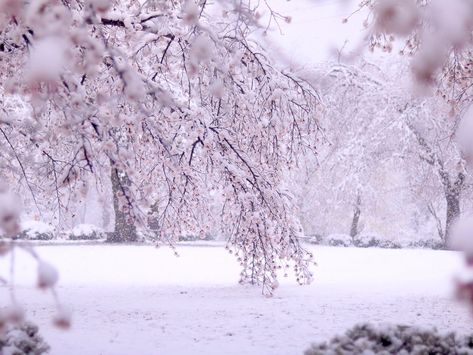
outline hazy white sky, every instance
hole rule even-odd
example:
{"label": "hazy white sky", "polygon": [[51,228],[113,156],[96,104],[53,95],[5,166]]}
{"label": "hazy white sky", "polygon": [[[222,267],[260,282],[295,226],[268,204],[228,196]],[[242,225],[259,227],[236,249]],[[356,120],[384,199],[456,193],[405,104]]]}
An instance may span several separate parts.
{"label": "hazy white sky", "polygon": [[276,29],[271,32],[270,39],[284,51],[289,61],[307,65],[325,61],[330,57],[335,58],[336,50],[344,47],[344,42],[348,41],[345,47],[348,50],[357,46],[360,42],[364,35],[362,23],[364,19],[363,15],[358,14],[351,18],[348,23],[343,24],[342,20],[358,8],[358,0],[270,0],[269,2],[273,8],[284,15],[291,16],[292,21],[290,25],[284,23],[282,35]]}

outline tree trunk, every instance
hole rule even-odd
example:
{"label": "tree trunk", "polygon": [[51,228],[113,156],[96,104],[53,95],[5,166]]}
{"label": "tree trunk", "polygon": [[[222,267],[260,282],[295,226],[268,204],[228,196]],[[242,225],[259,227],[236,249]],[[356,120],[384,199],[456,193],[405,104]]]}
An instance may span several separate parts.
{"label": "tree trunk", "polygon": [[361,198],[358,194],[354,208],[354,212],[350,231],[350,235],[353,239],[354,238],[359,234],[359,228],[358,228],[361,212]]}
{"label": "tree trunk", "polygon": [[444,239],[445,245],[449,240],[451,232],[451,228],[453,224],[460,214],[460,196],[451,192],[447,194],[446,198],[447,202],[446,218],[445,237]]}
{"label": "tree trunk", "polygon": [[114,231],[108,234],[107,238],[107,242],[114,243],[126,243],[138,241],[136,227],[133,222],[133,218],[130,218],[129,214],[128,214],[120,208],[119,194],[123,194],[123,189],[129,185],[129,181],[125,174],[122,173],[113,166],[111,168],[111,177],[113,200],[114,212],[115,216]]}
{"label": "tree trunk", "polygon": [[445,232],[442,223],[441,219],[437,213],[435,209],[434,205],[432,202],[428,204],[428,210],[432,215],[435,221],[436,222],[438,235],[441,241],[444,242],[445,240]]}
{"label": "tree trunk", "polygon": [[454,183],[449,185],[445,193],[447,205],[446,215],[446,219],[445,236],[444,243],[447,244],[449,240],[451,232],[451,228],[453,224],[460,214],[460,205],[461,193],[463,189],[463,185],[465,180],[465,175],[459,172]]}

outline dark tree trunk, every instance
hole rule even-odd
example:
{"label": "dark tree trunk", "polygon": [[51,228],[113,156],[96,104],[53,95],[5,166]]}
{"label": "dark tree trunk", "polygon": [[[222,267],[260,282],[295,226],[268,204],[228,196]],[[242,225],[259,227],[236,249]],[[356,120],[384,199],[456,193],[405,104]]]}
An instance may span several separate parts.
{"label": "dark tree trunk", "polygon": [[353,239],[354,238],[359,234],[359,223],[361,212],[361,198],[358,194],[354,208],[354,212],[350,231],[350,235]]}
{"label": "dark tree trunk", "polygon": [[447,201],[446,220],[445,241],[446,243],[449,239],[452,225],[456,219],[457,219],[460,214],[460,203],[459,196],[451,195],[447,197]]}
{"label": "dark tree trunk", "polygon": [[115,215],[114,231],[108,234],[107,238],[107,242],[114,243],[125,243],[134,242],[138,241],[136,227],[133,222],[133,218],[127,213],[120,208],[119,195],[123,193],[123,189],[127,188],[129,184],[129,181],[125,174],[122,173],[113,166],[111,168],[111,178],[113,198],[114,213]]}
{"label": "dark tree trunk", "polygon": [[428,210],[432,215],[436,222],[438,235],[441,241],[444,242],[445,240],[445,230],[444,230],[441,218],[439,217],[436,211],[433,203],[429,203],[428,206]]}
{"label": "dark tree trunk", "polygon": [[445,194],[447,205],[446,213],[445,236],[444,241],[446,245],[449,240],[451,233],[451,228],[453,224],[460,214],[460,204],[461,194],[463,187],[465,176],[463,173],[459,173],[456,178],[453,184],[449,184],[445,192]]}

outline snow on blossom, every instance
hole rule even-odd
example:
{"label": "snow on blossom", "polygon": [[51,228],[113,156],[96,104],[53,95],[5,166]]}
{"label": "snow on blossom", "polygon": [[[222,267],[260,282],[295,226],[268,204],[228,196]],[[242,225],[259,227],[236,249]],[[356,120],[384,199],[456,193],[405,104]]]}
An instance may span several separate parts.
{"label": "snow on blossom", "polygon": [[376,26],[379,31],[400,35],[407,35],[414,27],[417,23],[418,19],[418,11],[414,0],[380,0],[375,8],[376,20]]}
{"label": "snow on blossom", "polygon": [[199,35],[194,41],[191,48],[190,57],[191,63],[194,68],[194,71],[197,71],[198,66],[202,63],[208,62],[212,57],[212,52],[213,46],[212,42],[208,36],[204,35]]}
{"label": "snow on blossom", "polygon": [[448,44],[451,44],[456,47],[462,46],[465,42],[469,40],[473,21],[472,22],[473,9],[471,3],[460,0],[451,0],[447,2],[442,0],[436,0],[431,2],[428,15],[433,26],[435,26],[437,30],[435,34],[437,40],[442,39]]}
{"label": "snow on blossom", "polygon": [[3,256],[9,253],[12,249],[12,245],[9,243],[3,240],[0,240],[0,256]]}
{"label": "snow on blossom", "polygon": [[67,8],[59,5],[53,1],[47,0],[37,0],[35,1],[31,1],[24,5],[25,7],[24,16],[26,24],[33,30],[35,40],[41,38],[45,38],[49,36],[56,36],[63,39],[68,33],[67,29],[72,25],[72,20],[73,18]]}
{"label": "snow on blossom", "polygon": [[128,98],[133,101],[136,101],[143,98],[145,96],[146,92],[143,82],[138,73],[131,69],[129,69],[124,72],[123,77],[125,84],[125,92]]}
{"label": "snow on blossom", "polygon": [[221,98],[223,97],[225,92],[225,88],[223,83],[222,80],[218,79],[217,78],[210,86],[210,90],[211,94],[217,98]]}
{"label": "snow on blossom", "polygon": [[200,10],[198,5],[192,0],[187,0],[183,7],[183,18],[185,23],[189,25],[195,25],[198,23],[200,15]]}
{"label": "snow on blossom", "polygon": [[37,286],[42,289],[54,287],[57,282],[59,278],[59,274],[55,267],[48,263],[43,261],[39,261],[37,269]]}
{"label": "snow on blossom", "polygon": [[232,68],[236,67],[240,64],[242,59],[244,55],[244,52],[239,50],[234,53],[229,63],[229,67]]}
{"label": "snow on blossom", "polygon": [[13,194],[7,190],[2,190],[4,191],[0,191],[0,230],[4,232],[8,236],[12,236],[17,234],[20,230],[19,219],[21,211],[20,203],[18,197]]}
{"label": "snow on blossom", "polygon": [[7,322],[18,323],[23,321],[25,316],[25,312],[23,308],[19,305],[17,303],[13,303],[1,311],[0,319],[1,318],[7,321]]}
{"label": "snow on blossom", "polygon": [[104,13],[107,12],[110,8],[112,4],[113,3],[109,0],[89,0],[89,5],[94,9],[92,10],[96,11],[100,13]]}
{"label": "snow on blossom", "polygon": [[53,319],[53,324],[57,327],[61,329],[69,329],[71,325],[72,317],[72,313],[69,309],[62,307],[60,307],[57,312]]}
{"label": "snow on blossom", "polygon": [[17,16],[19,13],[21,9],[21,2],[17,0],[0,0],[0,15],[5,14],[7,14],[11,16]]}
{"label": "snow on blossom", "polygon": [[66,64],[66,44],[63,39],[51,36],[38,40],[32,49],[28,65],[28,77],[30,81],[44,81],[48,82],[57,80],[58,79]]}
{"label": "snow on blossom", "polygon": [[422,48],[419,51],[415,56],[411,64],[412,71],[417,83],[424,85],[431,85],[435,80],[435,76],[442,65],[446,56],[446,52],[444,43],[434,36],[427,36],[424,40]]}
{"label": "snow on blossom", "polygon": [[454,249],[463,251],[469,256],[473,256],[473,216],[464,216],[459,218],[452,227],[452,231],[451,235],[450,246]]}

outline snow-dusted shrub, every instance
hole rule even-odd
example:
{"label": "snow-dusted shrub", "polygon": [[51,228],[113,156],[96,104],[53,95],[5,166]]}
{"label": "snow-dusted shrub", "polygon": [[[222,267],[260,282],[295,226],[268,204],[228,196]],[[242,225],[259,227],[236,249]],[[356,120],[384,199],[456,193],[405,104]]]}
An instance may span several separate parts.
{"label": "snow-dusted shrub", "polygon": [[412,242],[412,239],[406,238],[400,238],[402,239],[398,239],[397,243],[402,247],[400,248],[409,248]]}
{"label": "snow-dusted shrub", "polygon": [[26,221],[21,224],[22,230],[18,235],[17,238],[21,239],[32,240],[53,240],[55,233],[54,228],[49,224],[43,222],[37,221]]}
{"label": "snow-dusted shrub", "polygon": [[104,238],[104,234],[102,230],[96,226],[91,224],[79,224],[72,229],[68,234],[69,240],[96,240]]}
{"label": "snow-dusted shrub", "polygon": [[324,244],[331,246],[335,246],[348,247],[353,246],[353,239],[349,235],[343,234],[330,234],[326,238],[325,237]]}
{"label": "snow-dusted shrub", "polygon": [[318,234],[314,234],[314,235],[307,236],[306,241],[307,242],[311,244],[323,244],[323,239],[324,239],[322,235]]}
{"label": "snow-dusted shrub", "polygon": [[215,240],[215,239],[212,235],[208,234],[205,234],[203,237],[198,235],[189,234],[187,235],[183,235],[179,236],[179,241],[208,241]]}
{"label": "snow-dusted shrub", "polygon": [[0,354],[21,355],[39,355],[48,353],[49,347],[39,334],[37,326],[29,322],[25,322],[20,325],[13,326],[9,328],[4,336],[0,338]]}
{"label": "snow-dusted shrub", "polygon": [[337,336],[333,338],[328,342],[317,344],[313,344],[309,349],[305,351],[304,355],[323,355],[332,354],[336,355],[367,354],[406,354],[417,355],[440,354],[473,354],[473,336],[465,337],[456,335],[455,333],[441,334],[435,329],[422,329],[415,327],[403,326],[399,325],[395,326],[386,326],[377,328],[369,324],[360,324],[347,331],[344,336]]}
{"label": "snow-dusted shrub", "polygon": [[380,240],[378,245],[379,245],[380,248],[393,249],[398,249],[402,248],[402,246],[399,242],[383,239],[385,240]]}
{"label": "snow-dusted shrub", "polygon": [[359,235],[354,240],[354,245],[357,247],[366,248],[375,247],[379,248],[396,249],[402,248],[402,245],[399,243],[391,240],[379,238],[379,237],[371,235]]}
{"label": "snow-dusted shrub", "polygon": [[422,239],[420,240],[413,241],[407,246],[410,248],[414,248],[431,249],[438,250],[445,249],[445,244],[441,240],[431,239]]}
{"label": "snow-dusted shrub", "polygon": [[374,247],[378,247],[379,245],[379,239],[373,236],[369,235],[358,235],[354,240],[354,245],[358,247],[365,248]]}

